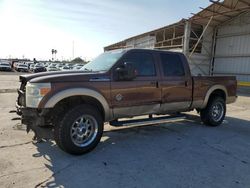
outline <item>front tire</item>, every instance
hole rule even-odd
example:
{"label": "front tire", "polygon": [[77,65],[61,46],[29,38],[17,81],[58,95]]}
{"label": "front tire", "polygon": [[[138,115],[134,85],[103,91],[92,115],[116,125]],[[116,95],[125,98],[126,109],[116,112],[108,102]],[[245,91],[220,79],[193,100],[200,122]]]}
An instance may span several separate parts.
{"label": "front tire", "polygon": [[90,105],[84,104],[75,107],[67,112],[65,114],[61,121],[55,126],[54,134],[55,140],[58,146],[63,150],[71,154],[78,155],[86,153],[94,149],[98,144],[102,136],[103,130],[103,119],[100,112],[94,107]]}
{"label": "front tire", "polygon": [[211,126],[217,126],[221,125],[225,117],[226,111],[226,107],[225,100],[221,97],[214,97],[209,100],[206,108],[201,110],[200,114],[202,122],[206,125]]}

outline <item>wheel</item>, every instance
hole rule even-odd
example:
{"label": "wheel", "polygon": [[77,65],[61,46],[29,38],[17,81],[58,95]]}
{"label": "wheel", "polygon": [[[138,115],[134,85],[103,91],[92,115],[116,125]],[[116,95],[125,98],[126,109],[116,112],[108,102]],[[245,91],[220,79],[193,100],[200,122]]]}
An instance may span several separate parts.
{"label": "wheel", "polygon": [[100,140],[102,136],[103,130],[103,119],[100,112],[94,107],[90,105],[83,104],[75,107],[67,112],[59,123],[55,125],[54,133],[54,137],[57,144],[62,150],[71,154],[78,155],[86,153],[92,150],[96,147]]}
{"label": "wheel", "polygon": [[221,125],[225,117],[226,111],[226,107],[225,100],[221,97],[214,97],[209,100],[206,108],[201,110],[200,114],[202,122],[206,125],[211,126],[217,126]]}

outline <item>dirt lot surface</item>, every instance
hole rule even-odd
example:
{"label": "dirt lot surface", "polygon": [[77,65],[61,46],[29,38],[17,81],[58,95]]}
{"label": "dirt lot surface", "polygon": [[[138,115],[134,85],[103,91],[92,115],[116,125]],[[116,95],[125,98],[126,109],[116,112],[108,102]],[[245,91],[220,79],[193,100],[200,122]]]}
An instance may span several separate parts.
{"label": "dirt lot surface", "polygon": [[152,126],[113,128],[107,125],[101,142],[95,150],[88,154],[81,156],[72,156],[63,152],[51,141],[35,144],[31,143],[33,133],[26,134],[25,127],[21,126],[17,115],[8,112],[14,108],[16,93],[12,92],[18,85],[18,77],[14,75],[0,75],[0,89],[11,89],[0,93],[0,187],[92,187],[141,187],[145,188],[160,187],[214,187],[233,187],[249,187],[250,183],[250,100],[248,94],[239,96],[237,103],[228,106],[227,116],[222,126],[213,128],[207,127],[200,123],[199,118],[196,113],[190,113],[190,118],[187,120]]}

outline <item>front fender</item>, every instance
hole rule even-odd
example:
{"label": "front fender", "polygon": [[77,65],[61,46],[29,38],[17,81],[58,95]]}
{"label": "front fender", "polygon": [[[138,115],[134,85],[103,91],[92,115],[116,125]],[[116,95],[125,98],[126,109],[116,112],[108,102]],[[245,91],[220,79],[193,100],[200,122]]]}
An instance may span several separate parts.
{"label": "front fender", "polygon": [[76,96],[86,96],[94,98],[99,101],[102,105],[105,113],[105,120],[109,120],[112,116],[112,113],[106,100],[103,95],[96,91],[90,89],[84,88],[73,88],[69,89],[63,90],[50,97],[44,105],[43,103],[43,108],[53,108],[57,103],[66,98]]}

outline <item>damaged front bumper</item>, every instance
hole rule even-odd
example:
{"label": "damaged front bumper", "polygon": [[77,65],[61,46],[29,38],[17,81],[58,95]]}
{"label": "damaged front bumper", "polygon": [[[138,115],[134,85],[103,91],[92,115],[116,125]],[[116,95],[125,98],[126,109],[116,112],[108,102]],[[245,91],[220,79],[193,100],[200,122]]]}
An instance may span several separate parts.
{"label": "damaged front bumper", "polygon": [[21,123],[25,125],[27,125],[27,130],[29,126],[32,130],[33,128],[31,127],[40,127],[45,126],[45,118],[46,114],[48,114],[50,110],[48,109],[41,109],[29,108],[18,105],[18,103],[16,103],[16,113],[21,116]]}

